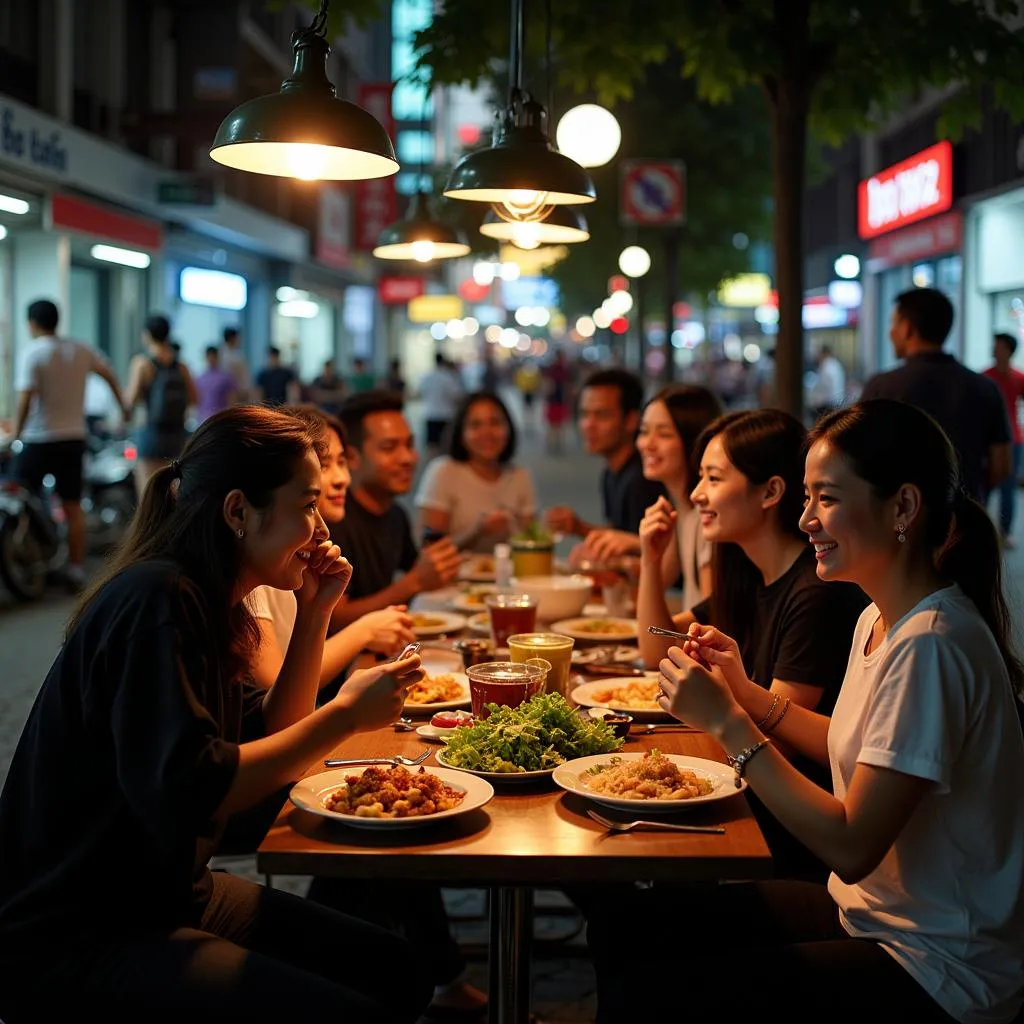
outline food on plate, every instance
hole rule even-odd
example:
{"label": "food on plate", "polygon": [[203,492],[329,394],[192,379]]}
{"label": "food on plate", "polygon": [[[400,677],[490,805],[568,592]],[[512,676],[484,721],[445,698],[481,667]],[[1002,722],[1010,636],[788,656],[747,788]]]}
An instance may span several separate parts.
{"label": "food on plate", "polygon": [[612,686],[594,691],[593,698],[597,703],[640,710],[659,710],[657,699],[660,687],[656,680],[632,682],[626,685]]}
{"label": "food on plate", "polygon": [[400,818],[429,815],[454,808],[463,801],[465,794],[447,784],[421,767],[415,774],[402,765],[388,768],[370,767],[360,775],[346,776],[345,785],[324,798],[324,806],[330,811],[362,817],[385,818]]}
{"label": "food on plate", "polygon": [[423,613],[415,613],[411,616],[414,628],[444,628],[446,621],[444,618]]}
{"label": "food on plate", "polygon": [[587,634],[618,636],[632,636],[635,631],[631,625],[612,619],[594,618],[581,621],[579,624],[574,624],[574,628],[577,632]]}
{"label": "food on plate", "polygon": [[425,675],[423,679],[411,685],[407,691],[406,702],[416,704],[431,704],[448,702],[458,700],[467,696],[466,691],[462,683],[451,674],[442,674],[438,675]]}
{"label": "food on plate", "polygon": [[475,588],[471,587],[460,592],[458,596],[460,604],[466,607],[470,607],[483,609],[485,606],[485,597],[494,591],[488,588]]}
{"label": "food on plate", "polygon": [[493,556],[488,555],[472,556],[465,564],[465,571],[473,575],[481,575],[494,574],[496,567]]}
{"label": "food on plate", "polygon": [[602,720],[583,717],[557,693],[537,694],[514,709],[489,703],[490,717],[467,728],[460,728],[448,738],[443,757],[447,766],[478,771],[509,774],[552,769],[570,759],[617,750],[623,743]]}
{"label": "food on plate", "polygon": [[472,714],[463,710],[439,711],[434,714],[430,720],[431,725],[439,729],[450,729],[471,726],[475,720]]}
{"label": "food on plate", "polygon": [[627,799],[676,800],[690,799],[711,793],[714,788],[712,782],[690,769],[681,768],[657,749],[646,752],[640,760],[624,761],[620,758],[612,758],[608,764],[594,766],[586,771],[586,788],[595,793]]}

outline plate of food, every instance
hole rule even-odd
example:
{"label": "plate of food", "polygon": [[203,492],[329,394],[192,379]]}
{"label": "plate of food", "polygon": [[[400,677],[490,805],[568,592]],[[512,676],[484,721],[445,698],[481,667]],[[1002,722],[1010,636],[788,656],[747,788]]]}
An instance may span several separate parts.
{"label": "plate of food", "polygon": [[549,777],[557,766],[570,759],[588,754],[611,753],[619,749],[623,742],[605,722],[579,715],[559,693],[537,694],[516,708],[492,705],[489,717],[468,727],[459,728],[447,738],[445,749],[437,754],[438,764],[499,783],[529,782]]}
{"label": "plate of food", "polygon": [[464,616],[442,611],[416,611],[411,614],[412,622],[412,631],[417,637],[434,636],[444,633],[460,632],[466,626],[466,620]]}
{"label": "plate of food", "polygon": [[572,637],[576,640],[609,643],[621,643],[626,640],[637,639],[637,621],[633,619],[602,616],[600,617],[582,617],[565,619],[552,623],[551,630]]}
{"label": "plate of food", "polygon": [[432,674],[428,670],[422,680],[409,687],[403,709],[406,714],[433,714],[439,711],[456,709],[470,704],[469,680],[465,673],[455,671]]}
{"label": "plate of food", "polygon": [[294,805],[319,816],[357,828],[383,830],[421,827],[464,814],[484,806],[494,795],[493,787],[485,780],[444,768],[425,768],[411,769],[400,766],[369,766],[332,770],[303,779],[290,789],[290,799]]}
{"label": "plate of food", "polygon": [[459,578],[464,581],[475,582],[494,582],[496,573],[495,558],[491,555],[479,554],[468,557],[462,564],[459,571]]}
{"label": "plate of food", "polygon": [[655,749],[645,752],[589,756],[575,759],[557,767],[552,776],[554,782],[564,789],[609,807],[643,815],[655,812],[673,812],[727,798],[741,792],[747,785],[742,779],[740,789],[735,786],[735,772],[727,764],[689,755],[665,754]]}
{"label": "plate of food", "polygon": [[471,584],[460,589],[449,604],[454,611],[470,614],[486,611],[485,599],[488,595],[497,592],[497,587],[493,584]]}
{"label": "plate of food", "polygon": [[471,615],[465,622],[471,632],[482,635],[489,635],[491,632],[490,613],[486,611]]}
{"label": "plate of food", "polygon": [[599,707],[627,713],[639,718],[659,717],[671,718],[657,703],[659,688],[657,672],[647,672],[644,677],[621,676],[583,683],[571,691],[570,697],[576,704],[586,707]]}
{"label": "plate of food", "polygon": [[456,709],[447,711],[441,711],[434,714],[429,722],[416,728],[416,733],[425,739],[442,742],[459,728],[464,728],[474,724],[475,720],[471,713],[463,710]]}

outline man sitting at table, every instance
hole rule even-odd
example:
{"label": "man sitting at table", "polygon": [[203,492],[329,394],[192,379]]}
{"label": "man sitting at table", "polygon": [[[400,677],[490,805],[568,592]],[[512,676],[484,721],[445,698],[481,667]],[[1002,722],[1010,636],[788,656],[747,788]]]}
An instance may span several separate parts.
{"label": "man sitting at table", "polygon": [[546,519],[548,527],[554,531],[583,538],[583,542],[574,553],[574,557],[600,561],[622,555],[639,553],[638,527],[647,508],[666,492],[661,484],[645,479],[635,442],[644,395],[643,383],[635,374],[620,368],[598,370],[587,378],[582,388],[577,415],[578,429],[587,451],[603,457],[606,464],[601,476],[601,488],[606,527],[585,522],[568,505],[547,509]]}
{"label": "man sitting at table", "polygon": [[341,629],[365,614],[394,605],[406,604],[417,594],[446,586],[455,580],[460,564],[458,550],[448,537],[417,549],[411,533],[408,514],[395,500],[411,490],[418,459],[413,432],[403,414],[402,399],[390,392],[372,391],[352,395],[342,403],[339,415],[347,434],[347,454],[353,482],[347,494],[344,520],[331,530],[332,538],[356,568],[350,586],[332,615],[332,629]]}

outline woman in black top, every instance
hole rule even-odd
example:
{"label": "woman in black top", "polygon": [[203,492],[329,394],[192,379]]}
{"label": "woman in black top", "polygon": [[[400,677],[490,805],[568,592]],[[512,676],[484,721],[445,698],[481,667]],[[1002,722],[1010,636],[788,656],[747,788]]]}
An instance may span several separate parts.
{"label": "woman in black top", "polygon": [[[289,415],[240,405],[204,421],[178,460],[154,474],[127,539],[109,571],[83,599],[23,730],[0,801],[0,1014],[8,1023],[49,1018],[56,998],[109,1020],[277,1020],[385,1022],[414,1022],[430,996],[404,940],[288,893],[260,886],[206,867],[230,818],[285,788],[347,735],[392,722],[400,713],[406,688],[420,677],[418,657],[356,673],[334,700],[314,710],[329,613],[352,573],[316,511],[321,472],[310,428]],[[271,691],[256,689],[247,676],[260,633],[243,597],[260,584],[297,591],[296,644]]]}

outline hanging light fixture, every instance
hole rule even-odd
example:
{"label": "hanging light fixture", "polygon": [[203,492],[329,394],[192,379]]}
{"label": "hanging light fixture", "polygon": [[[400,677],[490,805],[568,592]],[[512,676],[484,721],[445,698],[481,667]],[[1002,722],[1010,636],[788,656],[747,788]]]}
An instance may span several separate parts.
{"label": "hanging light fixture", "polygon": [[339,99],[325,69],[330,46],[326,38],[326,23],[329,0],[321,0],[319,10],[311,25],[292,34],[293,72],[283,81],[279,92],[246,101],[233,110],[221,123],[210,151],[210,158],[226,166],[245,171],[310,180],[359,180],[388,176],[400,169],[391,141],[384,127],[367,111],[353,103]]}
{"label": "hanging light fixture", "polygon": [[519,221],[501,216],[493,207],[485,216],[479,231],[485,236],[513,243],[521,248],[531,249],[543,245],[571,244],[587,241],[590,237],[587,221],[580,210],[574,206],[554,206],[544,220]]}
{"label": "hanging light fixture", "polygon": [[498,116],[491,146],[466,155],[455,167],[444,189],[446,197],[494,204],[496,213],[520,221],[543,221],[555,206],[590,203],[596,199],[596,187],[584,167],[552,148],[547,132],[547,111],[523,89],[522,59],[525,30],[524,0],[512,0],[511,39],[508,105]]}
{"label": "hanging light fixture", "polygon": [[[406,216],[401,220],[383,229],[372,254],[377,258],[395,260],[410,260],[425,263],[438,259],[455,258],[470,254],[471,248],[457,231],[436,219],[430,212],[430,195],[420,186],[412,199]],[[422,122],[426,123],[430,92],[430,83],[424,83]],[[417,180],[421,184],[427,173],[426,147],[422,151]]]}
{"label": "hanging light fixture", "polygon": [[381,233],[373,253],[376,258],[398,260],[412,260],[423,263],[438,259],[461,257],[470,254],[471,248],[459,235],[457,231],[441,223],[429,214],[429,196],[421,190],[413,197],[409,212],[405,218],[385,228]]}

